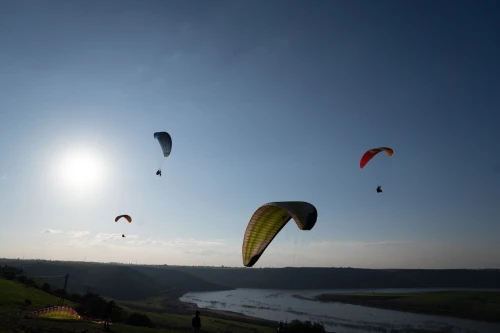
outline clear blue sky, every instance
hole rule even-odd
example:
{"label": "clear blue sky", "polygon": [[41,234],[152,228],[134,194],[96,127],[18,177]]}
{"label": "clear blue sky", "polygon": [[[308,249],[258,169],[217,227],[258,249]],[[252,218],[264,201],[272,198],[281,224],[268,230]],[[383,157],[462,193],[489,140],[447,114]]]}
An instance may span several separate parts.
{"label": "clear blue sky", "polygon": [[[500,4],[496,1],[54,1],[11,1],[0,3],[0,256],[9,257],[178,264],[241,265],[241,244],[247,222],[256,208],[269,201],[303,200],[315,204],[319,215],[314,230],[302,233],[291,223],[275,240],[255,266],[440,267],[500,267],[500,214],[498,207],[500,196]],[[378,155],[363,171],[358,161],[366,149],[388,145],[396,151],[392,157]],[[164,160],[152,133],[167,130],[173,137],[172,155]],[[113,222],[117,214],[131,214],[134,223]],[[162,160],[163,178],[154,175]],[[382,185],[382,195],[375,192],[376,185]]]}

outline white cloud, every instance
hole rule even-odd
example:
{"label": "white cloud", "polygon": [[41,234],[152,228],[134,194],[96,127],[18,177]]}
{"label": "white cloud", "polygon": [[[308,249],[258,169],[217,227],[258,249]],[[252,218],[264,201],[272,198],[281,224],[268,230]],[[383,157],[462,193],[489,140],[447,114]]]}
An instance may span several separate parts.
{"label": "white cloud", "polygon": [[108,244],[113,243],[118,239],[122,238],[122,234],[113,234],[99,233],[94,237],[90,239],[81,238],[91,232],[85,231],[71,231],[66,233],[70,236],[71,240],[66,244],[73,246],[87,247],[97,245],[104,245]]}
{"label": "white cloud", "polygon": [[106,252],[106,257],[110,257],[117,253],[123,254],[133,252],[137,254],[137,248],[141,248],[141,254],[149,253],[147,257],[163,255],[161,258],[180,258],[185,256],[188,261],[192,258],[204,258],[201,260],[216,260],[224,257],[224,264],[228,264],[228,255],[239,259],[241,246],[233,246],[220,239],[208,239],[180,238],[166,239],[142,238],[138,235],[126,235],[123,239],[121,233],[99,233],[90,238],[77,237],[88,233],[84,231],[70,231],[64,233],[72,236],[65,246],[69,246],[75,251],[83,251],[85,255],[94,251],[101,247],[116,248],[120,248],[119,252],[114,251]]}
{"label": "white cloud", "polygon": [[84,246],[84,247],[89,245],[89,242],[84,240],[74,239],[73,239],[68,242],[68,245],[73,246]]}
{"label": "white cloud", "polygon": [[69,231],[65,234],[69,235],[70,238],[77,238],[82,237],[86,235],[90,234],[90,231]]}
{"label": "white cloud", "polygon": [[313,243],[314,247],[315,246],[329,247],[327,246],[336,247],[374,247],[395,246],[406,246],[410,245],[415,244],[414,242],[404,241],[390,241],[368,242],[344,241],[323,241],[319,242]]}
{"label": "white cloud", "polygon": [[63,232],[62,230],[59,230],[47,228],[42,231],[43,234],[59,234]]}
{"label": "white cloud", "polygon": [[[222,240],[198,240],[190,238],[188,239],[179,238],[168,240],[154,240],[150,238],[142,240],[137,239],[132,241],[127,241],[126,244],[141,245],[152,245],[171,246],[169,247],[176,246],[176,247],[183,246],[189,246],[193,247],[194,246],[205,247],[220,246],[224,246],[225,242]],[[127,238],[131,238],[130,236],[126,236]],[[134,238],[138,238],[136,235]]]}
{"label": "white cloud", "polygon": [[205,249],[196,248],[192,249],[188,249],[182,252],[189,255],[198,255],[205,256],[209,255],[209,256],[224,253],[220,251],[215,251],[211,249]]}
{"label": "white cloud", "polygon": [[[143,245],[161,245],[165,246],[169,244],[168,243],[164,241],[158,240],[153,240],[149,238],[148,239],[142,240],[138,240],[126,241],[127,244],[136,245],[140,246]],[[128,235],[127,238],[129,238]]]}
{"label": "white cloud", "polygon": [[376,247],[387,246],[391,246],[408,245],[413,244],[413,242],[401,241],[384,241],[380,242],[371,242],[361,243],[360,245],[363,247]]}
{"label": "white cloud", "polygon": [[113,234],[99,233],[94,237],[93,242],[96,243],[105,242],[110,240],[114,240],[122,237],[122,234]]}
{"label": "white cloud", "polygon": [[225,245],[225,244],[224,240],[196,240],[191,238],[187,239],[177,238],[176,239],[168,241],[166,241],[172,244],[188,244],[192,245],[209,246],[221,246]]}

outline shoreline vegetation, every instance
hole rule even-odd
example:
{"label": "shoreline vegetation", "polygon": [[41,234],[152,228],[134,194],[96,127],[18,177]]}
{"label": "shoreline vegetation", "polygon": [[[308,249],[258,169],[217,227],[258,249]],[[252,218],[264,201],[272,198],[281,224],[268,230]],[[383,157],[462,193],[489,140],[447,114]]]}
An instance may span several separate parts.
{"label": "shoreline vegetation", "polygon": [[453,317],[463,319],[497,323],[500,323],[500,291],[434,291],[430,292],[394,293],[376,293],[322,294],[315,296],[312,300],[323,302],[334,302],[406,312]]}

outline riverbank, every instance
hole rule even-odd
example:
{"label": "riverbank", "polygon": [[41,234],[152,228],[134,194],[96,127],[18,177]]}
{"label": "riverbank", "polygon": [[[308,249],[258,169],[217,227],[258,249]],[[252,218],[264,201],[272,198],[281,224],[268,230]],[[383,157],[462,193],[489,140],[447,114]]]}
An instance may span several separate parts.
{"label": "riverbank", "polygon": [[174,290],[172,290],[165,293],[160,297],[141,302],[134,302],[120,301],[120,303],[132,309],[149,312],[164,313],[183,315],[194,315],[195,311],[199,310],[204,317],[242,322],[248,324],[274,328],[276,327],[276,322],[239,313],[225,310],[215,310],[203,308],[199,308],[196,303],[180,301],[180,298],[186,293]]}
{"label": "riverbank", "polygon": [[314,297],[314,299],[323,302],[335,302],[407,312],[445,316],[482,321],[500,323],[500,291],[437,291],[435,292],[401,293],[365,293],[343,294],[321,294]]}
{"label": "riverbank", "polygon": [[[220,310],[201,308],[195,303],[182,301],[179,299],[185,294],[179,294],[178,298],[173,295],[168,298],[163,300],[162,305],[165,306],[170,306],[170,311],[172,311],[172,307],[178,309],[182,308],[183,315],[187,313],[192,314],[197,310],[201,311],[201,315],[218,319],[229,320],[250,324],[262,326],[271,328],[273,332],[276,330],[277,325],[277,321],[259,318],[260,317],[249,316],[242,313],[225,310]],[[334,331],[326,330],[326,333],[335,333]]]}

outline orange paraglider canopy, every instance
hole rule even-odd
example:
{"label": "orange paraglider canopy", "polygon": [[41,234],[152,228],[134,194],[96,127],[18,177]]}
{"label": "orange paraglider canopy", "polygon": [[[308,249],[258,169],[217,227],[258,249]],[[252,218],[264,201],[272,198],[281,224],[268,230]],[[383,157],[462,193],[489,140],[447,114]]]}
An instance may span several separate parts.
{"label": "orange paraglider canopy", "polygon": [[115,222],[116,222],[121,218],[123,217],[124,218],[130,223],[132,222],[132,218],[128,215],[120,215],[115,218]]}
{"label": "orange paraglider canopy", "polygon": [[360,161],[360,168],[364,168],[364,167],[374,156],[383,151],[385,151],[389,157],[393,155],[393,149],[386,147],[380,147],[378,148],[374,148],[369,150],[365,152]]}

